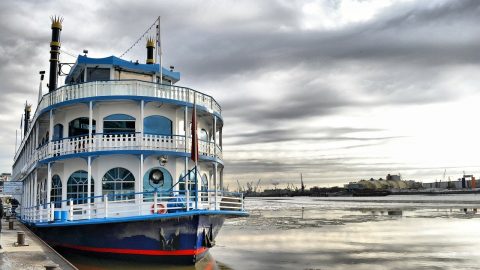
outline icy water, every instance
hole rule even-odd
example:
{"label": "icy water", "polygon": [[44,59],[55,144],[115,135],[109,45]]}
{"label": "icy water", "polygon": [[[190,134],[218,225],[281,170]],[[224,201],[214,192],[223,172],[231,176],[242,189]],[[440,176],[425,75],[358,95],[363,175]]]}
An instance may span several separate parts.
{"label": "icy water", "polygon": [[445,195],[441,196],[407,195],[399,196],[351,198],[346,197],[326,198],[309,198],[305,197],[285,198],[247,198],[246,205],[251,217],[227,220],[217,239],[217,244],[207,257],[194,266],[139,265],[134,262],[119,262],[68,255],[69,259],[81,269],[227,269],[366,269],[370,270],[381,269],[480,269],[480,211],[480,195]]}

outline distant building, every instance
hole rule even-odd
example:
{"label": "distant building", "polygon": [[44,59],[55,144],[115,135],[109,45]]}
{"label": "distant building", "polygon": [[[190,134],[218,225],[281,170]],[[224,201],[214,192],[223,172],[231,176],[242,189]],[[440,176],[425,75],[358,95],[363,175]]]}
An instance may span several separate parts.
{"label": "distant building", "polygon": [[422,184],[418,182],[411,180],[405,180],[407,181],[401,180],[401,175],[392,175],[388,174],[385,179],[381,178],[378,179],[370,178],[370,180],[362,180],[355,182],[351,182],[343,186],[348,190],[363,190],[361,189],[370,190],[393,190],[416,189],[422,189]]}
{"label": "distant building", "polygon": [[11,173],[4,173],[0,174],[0,193],[3,193],[4,186],[4,182],[6,181],[10,181],[11,179]]}
{"label": "distant building", "polygon": [[458,179],[459,180],[451,181],[437,181],[428,183],[424,183],[422,184],[424,188],[429,189],[474,189],[478,187],[477,180],[471,175],[464,175],[463,177]]}
{"label": "distant building", "polygon": [[6,181],[10,181],[11,179],[11,173],[1,173],[0,176],[0,181],[2,182]]}

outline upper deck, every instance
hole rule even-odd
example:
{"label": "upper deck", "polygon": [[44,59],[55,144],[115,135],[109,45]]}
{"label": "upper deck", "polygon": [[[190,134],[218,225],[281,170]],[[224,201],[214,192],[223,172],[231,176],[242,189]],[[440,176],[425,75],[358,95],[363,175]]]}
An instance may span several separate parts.
{"label": "upper deck", "polygon": [[[68,147],[54,147],[55,151],[43,144],[37,142],[39,135],[34,127],[38,126],[42,117],[57,109],[66,109],[77,104],[87,104],[92,102],[115,101],[124,100],[128,101],[159,102],[179,107],[192,107],[196,104],[198,110],[215,116],[222,122],[221,107],[213,97],[190,88],[173,85],[180,79],[180,73],[162,69],[162,83],[160,83],[159,65],[151,64],[139,64],[130,62],[114,57],[101,58],[97,59],[80,56],[66,78],[65,85],[43,95],[39,101],[27,131],[14,157],[14,174],[25,170],[35,163],[49,157],[67,154],[59,151]],[[182,146],[187,142],[185,135],[170,134],[175,138],[170,145],[147,145],[151,140],[148,135],[137,132],[137,135],[123,134],[126,136],[117,136],[119,141],[124,141],[124,137],[135,137],[137,150],[153,148],[186,153],[188,149]],[[213,151],[203,152],[208,156],[221,159],[221,148],[214,144],[210,146],[211,142],[204,142],[208,149],[217,149]],[[85,142],[90,142],[96,138],[102,140],[111,138],[97,133],[83,136]],[[66,137],[62,139],[62,146],[78,140],[79,138]],[[53,145],[59,143],[50,135],[47,144]],[[102,151],[104,147],[89,147],[89,151]],[[133,148],[130,144],[124,147],[120,144],[119,150]],[[21,166],[16,166],[19,159],[22,159]],[[50,132],[54,133],[50,126]]]}

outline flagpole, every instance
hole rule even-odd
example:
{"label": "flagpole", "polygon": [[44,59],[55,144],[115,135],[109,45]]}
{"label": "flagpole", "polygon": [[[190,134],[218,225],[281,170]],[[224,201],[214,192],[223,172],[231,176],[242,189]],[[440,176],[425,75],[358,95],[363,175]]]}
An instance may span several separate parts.
{"label": "flagpole", "polygon": [[197,178],[198,170],[198,160],[199,156],[198,151],[198,137],[197,128],[196,107],[196,94],[197,93],[193,92],[194,96],[193,108],[192,113],[191,135],[192,139],[191,152],[191,158],[194,162],[195,163],[194,172],[195,178],[194,176],[195,186],[195,209],[198,209],[198,176]]}
{"label": "flagpole", "polygon": [[198,209],[198,190],[199,192],[198,183],[198,176],[197,178],[198,172],[198,160],[199,156],[198,149],[198,142],[197,123],[196,104],[196,94],[194,91],[194,107],[193,112],[195,116],[195,131],[194,129],[195,135],[195,142],[196,146],[195,153],[196,158],[195,159],[195,195],[196,193],[195,200],[195,208]]}

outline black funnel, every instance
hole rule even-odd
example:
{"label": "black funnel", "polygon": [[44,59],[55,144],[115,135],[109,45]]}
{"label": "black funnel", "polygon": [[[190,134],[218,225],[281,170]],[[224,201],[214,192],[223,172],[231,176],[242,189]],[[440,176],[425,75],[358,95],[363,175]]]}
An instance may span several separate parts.
{"label": "black funnel", "polygon": [[49,83],[48,88],[49,86],[49,92],[55,91],[57,87],[58,79],[59,58],[61,45],[60,42],[60,35],[62,27],[63,18],[54,16],[56,17],[52,17],[52,27],[51,25],[52,33],[52,37],[50,45],[51,49],[50,54],[51,54],[50,61],[50,66]]}

